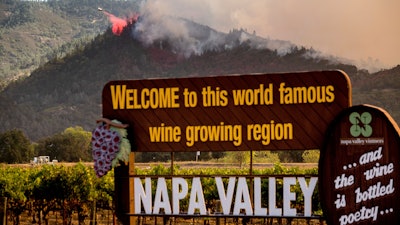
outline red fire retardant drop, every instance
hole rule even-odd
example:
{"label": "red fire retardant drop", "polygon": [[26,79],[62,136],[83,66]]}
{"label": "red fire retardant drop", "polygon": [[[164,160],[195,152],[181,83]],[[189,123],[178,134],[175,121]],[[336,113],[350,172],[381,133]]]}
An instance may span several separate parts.
{"label": "red fire retardant drop", "polygon": [[132,17],[134,18],[127,19],[123,19],[116,16],[110,13],[104,11],[104,14],[108,16],[109,19],[112,24],[112,30],[113,34],[120,36],[124,28],[125,27],[128,25],[128,22],[133,22],[137,20],[137,16]]}
{"label": "red fire retardant drop", "polygon": [[119,36],[122,32],[124,27],[127,26],[127,21],[118,17],[117,17],[110,13],[106,12],[104,12],[108,17],[110,21],[112,24],[112,30],[113,34],[117,35]]}

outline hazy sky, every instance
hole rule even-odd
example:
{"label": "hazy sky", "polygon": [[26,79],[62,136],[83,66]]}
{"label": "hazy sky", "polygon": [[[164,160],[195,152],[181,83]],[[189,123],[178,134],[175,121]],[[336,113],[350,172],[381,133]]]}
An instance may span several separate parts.
{"label": "hazy sky", "polygon": [[274,39],[288,40],[295,44],[307,47],[312,47],[321,52],[353,60],[356,65],[366,67],[362,62],[369,64],[368,67],[376,65],[387,68],[400,64],[400,0],[247,0],[147,0],[153,9],[169,15],[184,17],[227,33],[231,28],[241,28],[246,29],[250,32],[256,31],[257,35]]}

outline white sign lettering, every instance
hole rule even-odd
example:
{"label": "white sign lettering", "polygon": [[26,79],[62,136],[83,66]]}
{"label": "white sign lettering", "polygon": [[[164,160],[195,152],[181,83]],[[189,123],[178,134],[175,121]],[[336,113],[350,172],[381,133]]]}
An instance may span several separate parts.
{"label": "white sign lettering", "polygon": [[[340,225],[347,225],[372,219],[372,221],[377,220],[377,216],[393,213],[393,208],[383,209],[378,215],[379,207],[376,202],[384,197],[387,197],[395,192],[395,182],[391,175],[395,172],[394,163],[391,162],[383,165],[379,162],[383,159],[382,146],[379,146],[377,149],[371,150],[364,153],[360,156],[358,162],[360,164],[368,168],[361,172],[361,176],[356,178],[364,182],[363,178],[367,181],[371,181],[377,179],[372,185],[364,186],[359,186],[361,181],[355,182],[355,175],[351,174],[347,176],[343,173],[338,175],[333,182],[334,184],[334,189],[343,191],[342,188],[354,188],[354,194],[356,206],[369,203],[371,200],[376,205],[369,208],[364,207],[352,210],[359,210],[352,213],[342,214],[339,218]],[[336,200],[334,202],[336,209],[347,207],[347,203],[346,194],[338,192],[336,196]],[[356,162],[347,162],[342,168],[347,173],[351,172],[356,173],[360,170]],[[391,177],[389,180],[383,183],[376,178]]]}
{"label": "white sign lettering", "polygon": [[380,147],[376,150],[365,153],[362,155],[361,156],[359,160],[360,165],[363,165],[372,162],[376,161],[382,158],[382,147]]}
{"label": "white sign lettering", "polygon": [[369,186],[369,188],[367,190],[363,191],[362,192],[360,188],[358,188],[355,190],[356,198],[356,203],[360,203],[360,202],[369,200],[384,196],[389,194],[394,193],[393,180],[394,179],[390,179],[390,181],[388,185],[381,185],[381,182],[378,182],[374,185]]}
{"label": "white sign lettering", "polygon": [[364,205],[360,210],[353,213],[351,213],[347,215],[342,215],[339,219],[340,225],[344,225],[351,224],[355,222],[357,222],[367,220],[372,218],[373,221],[376,221],[378,213],[378,208],[380,207],[376,206],[371,208],[366,208]]}
{"label": "white sign lettering", "polygon": [[[296,193],[292,191],[292,187],[298,183],[304,197],[304,216],[311,216],[312,208],[312,198],[318,179],[317,177],[312,177],[307,181],[305,177],[283,177],[283,195],[282,208],[277,208],[276,189],[276,177],[263,178],[254,176],[253,189],[254,198],[251,197],[247,177],[230,177],[225,185],[222,177],[214,177],[221,205],[223,215],[239,215],[243,214],[247,215],[266,216],[297,216],[297,209],[291,207],[291,203],[296,200]],[[157,178],[157,186],[152,194],[152,178],[146,178],[142,179],[137,177],[134,180],[134,188],[135,210],[135,214],[158,214],[163,213],[167,215],[177,215],[183,213],[190,215],[197,213],[201,215],[207,215],[207,211],[200,177],[193,177],[191,181],[191,186],[189,189],[189,184],[187,179],[180,177],[175,177],[171,178],[171,191],[169,189],[165,178],[161,177]],[[269,208],[262,207],[262,179],[268,179],[268,202]],[[180,202],[187,197],[189,201],[187,209],[180,208]],[[152,197],[154,193],[154,204]]]}

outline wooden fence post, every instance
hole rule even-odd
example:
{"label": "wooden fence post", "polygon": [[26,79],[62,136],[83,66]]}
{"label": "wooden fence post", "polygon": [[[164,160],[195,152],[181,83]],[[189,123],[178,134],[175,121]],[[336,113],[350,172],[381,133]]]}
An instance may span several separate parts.
{"label": "wooden fence post", "polygon": [[6,225],[7,223],[7,197],[0,197],[0,217],[1,225]]}

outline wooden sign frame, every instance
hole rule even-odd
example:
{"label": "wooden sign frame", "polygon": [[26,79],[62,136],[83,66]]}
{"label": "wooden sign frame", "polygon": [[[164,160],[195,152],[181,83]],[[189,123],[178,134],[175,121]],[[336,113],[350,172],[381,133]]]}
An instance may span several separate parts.
{"label": "wooden sign frame", "polygon": [[[123,224],[136,224],[134,185],[135,175],[135,152],[238,151],[269,150],[295,150],[318,149],[322,147],[325,131],[330,123],[342,110],[351,106],[351,86],[349,77],[342,71],[317,71],[309,72],[263,74],[225,75],[221,76],[157,79],[110,81],[105,85],[102,93],[103,117],[111,120],[115,119],[128,125],[128,137],[132,147],[129,163],[115,168],[115,196],[116,210],[118,217]],[[256,215],[246,215],[251,217]]]}

